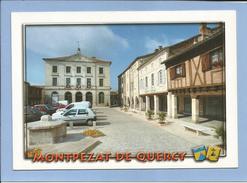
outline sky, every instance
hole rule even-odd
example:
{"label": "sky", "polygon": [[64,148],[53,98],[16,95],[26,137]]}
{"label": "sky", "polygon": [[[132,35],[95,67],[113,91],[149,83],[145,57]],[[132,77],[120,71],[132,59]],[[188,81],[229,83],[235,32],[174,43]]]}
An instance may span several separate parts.
{"label": "sky", "polygon": [[131,25],[79,25],[71,26],[73,25],[55,26],[50,25],[48,26],[26,26],[26,80],[32,85],[44,85],[45,81],[45,77],[44,62],[41,58],[65,56],[75,54],[78,47],[78,41],[82,54],[89,57],[94,56],[100,59],[112,61],[111,70],[111,84],[112,90],[117,90],[118,82],[117,77],[136,57],[150,53],[160,46],[168,46],[189,38],[199,33],[199,24],[144,24],[142,25],[135,24]]}

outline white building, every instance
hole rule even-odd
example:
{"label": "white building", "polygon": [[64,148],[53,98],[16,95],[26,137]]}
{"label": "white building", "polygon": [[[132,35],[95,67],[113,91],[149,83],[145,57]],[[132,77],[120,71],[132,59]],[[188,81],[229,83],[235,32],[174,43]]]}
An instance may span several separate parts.
{"label": "white building", "polygon": [[60,100],[67,100],[68,103],[82,101],[89,101],[95,106],[106,106],[110,105],[110,68],[111,62],[102,60],[95,57],[87,57],[81,54],[79,47],[77,53],[69,56],[50,58],[42,58],[45,62],[45,85],[44,89],[45,97],[46,102],[56,102]]}
{"label": "white building", "polygon": [[119,75],[119,91],[122,104],[127,106],[134,110],[144,111],[153,110],[155,114],[161,111],[167,111],[167,83],[166,70],[165,65],[160,63],[167,58],[168,53],[166,48],[158,47],[153,53],[138,57],[134,60],[124,72]]}

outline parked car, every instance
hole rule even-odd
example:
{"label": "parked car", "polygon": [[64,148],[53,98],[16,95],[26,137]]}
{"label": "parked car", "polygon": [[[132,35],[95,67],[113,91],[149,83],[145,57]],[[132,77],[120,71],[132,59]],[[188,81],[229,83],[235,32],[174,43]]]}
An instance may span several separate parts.
{"label": "parked car", "polygon": [[51,106],[52,105],[44,104],[40,104],[38,105],[34,105],[34,108],[40,111],[43,115],[47,114],[51,115],[56,112],[56,109]]}
{"label": "parked car", "polygon": [[66,111],[70,109],[75,107],[80,108],[78,107],[83,108],[91,108],[92,106],[90,102],[86,101],[81,101],[83,102],[75,102],[68,105],[64,108],[61,108],[56,111],[57,112],[62,111]]}
{"label": "parked car", "polygon": [[56,103],[58,104],[54,104],[52,107],[56,110],[61,109],[66,107],[67,105],[60,103]]}
{"label": "parked car", "polygon": [[24,109],[24,121],[26,122],[30,122],[39,121],[42,115],[43,115],[40,111],[36,109],[31,107],[32,106],[25,106]]}
{"label": "parked car", "polygon": [[73,122],[73,124],[76,124],[85,123],[90,126],[94,125],[93,124],[93,120],[96,120],[96,115],[94,111],[92,109],[88,108],[73,108],[67,111],[62,112],[64,113],[57,112],[59,113],[54,113],[52,116],[52,120],[61,120],[69,122]]}

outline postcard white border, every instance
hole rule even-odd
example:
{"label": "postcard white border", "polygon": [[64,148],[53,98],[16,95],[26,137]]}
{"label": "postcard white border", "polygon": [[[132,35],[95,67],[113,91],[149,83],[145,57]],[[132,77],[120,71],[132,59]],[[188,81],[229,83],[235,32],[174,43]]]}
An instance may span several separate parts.
{"label": "postcard white border", "polygon": [[[237,110],[237,68],[236,45],[236,12],[232,10],[216,10],[212,11],[207,11],[124,11],[88,12],[12,12],[11,16],[12,54],[12,95],[13,149],[13,170],[37,170],[60,169],[137,169],[170,168],[225,168],[238,167]],[[227,155],[225,158],[221,158],[217,163],[213,163],[206,161],[196,164],[192,157],[180,162],[165,162],[167,161],[142,163],[135,160],[130,162],[117,162],[113,160],[109,162],[85,163],[78,162],[72,163],[59,162],[57,163],[32,163],[32,161],[23,159],[23,114],[22,110],[23,106],[23,74],[22,70],[23,66],[23,41],[22,26],[25,24],[31,25],[54,24],[116,24],[158,23],[197,23],[200,22],[225,22],[225,33],[226,73],[226,109]]]}

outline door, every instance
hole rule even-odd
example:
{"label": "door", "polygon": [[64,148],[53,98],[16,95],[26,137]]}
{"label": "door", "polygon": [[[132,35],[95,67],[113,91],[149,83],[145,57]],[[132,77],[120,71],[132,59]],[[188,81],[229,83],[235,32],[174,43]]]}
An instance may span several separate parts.
{"label": "door", "polygon": [[77,114],[76,117],[76,121],[77,123],[86,122],[88,118],[88,113],[87,109],[79,109]]}

